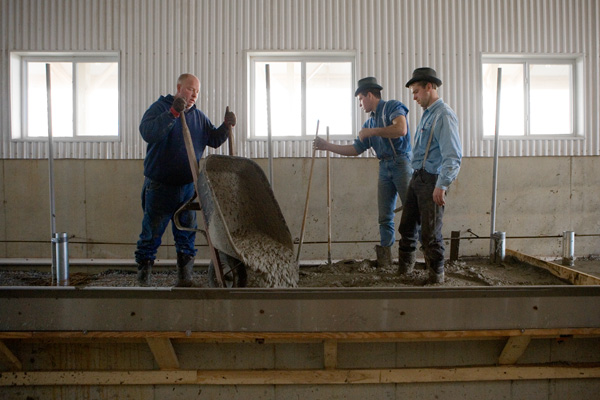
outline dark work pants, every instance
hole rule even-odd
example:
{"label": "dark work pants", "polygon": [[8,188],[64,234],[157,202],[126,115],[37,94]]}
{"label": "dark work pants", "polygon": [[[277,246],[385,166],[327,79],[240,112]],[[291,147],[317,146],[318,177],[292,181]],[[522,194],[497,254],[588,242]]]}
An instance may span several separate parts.
{"label": "dark work pants", "polygon": [[421,227],[421,242],[423,246],[426,262],[436,273],[442,273],[444,266],[444,245],[441,231],[444,209],[433,202],[433,193],[438,175],[429,173],[422,169],[414,172],[409,187],[400,223],[399,230],[401,237],[399,244],[400,251],[408,253],[416,251],[419,231]]}

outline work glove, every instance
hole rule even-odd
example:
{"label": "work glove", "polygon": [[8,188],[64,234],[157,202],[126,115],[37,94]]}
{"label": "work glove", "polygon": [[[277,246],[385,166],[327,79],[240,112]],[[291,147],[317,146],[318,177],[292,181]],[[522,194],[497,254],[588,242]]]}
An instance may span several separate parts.
{"label": "work glove", "polygon": [[181,97],[176,97],[171,108],[171,112],[175,117],[179,117],[179,114],[184,110],[186,105],[186,101],[185,99]]}
{"label": "work glove", "polygon": [[236,125],[236,117],[234,113],[230,111],[229,112],[229,108],[227,105],[224,119],[224,124],[229,128]]}

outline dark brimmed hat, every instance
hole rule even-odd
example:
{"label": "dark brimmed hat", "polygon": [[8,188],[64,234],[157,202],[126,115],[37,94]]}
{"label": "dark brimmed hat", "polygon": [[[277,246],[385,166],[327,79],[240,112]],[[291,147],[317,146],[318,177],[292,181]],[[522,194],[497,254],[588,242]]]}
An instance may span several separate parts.
{"label": "dark brimmed hat", "polygon": [[376,89],[381,90],[384,88],[377,83],[377,79],[374,77],[365,77],[367,78],[363,78],[358,81],[358,87],[355,92],[355,98],[359,93],[363,92],[368,89]]}
{"label": "dark brimmed hat", "polygon": [[427,67],[421,67],[423,68],[418,68],[413,71],[412,77],[406,84],[406,88],[410,87],[413,83],[421,81],[431,82],[437,85],[438,87],[442,85],[442,81],[438,78],[435,70],[431,68]]}

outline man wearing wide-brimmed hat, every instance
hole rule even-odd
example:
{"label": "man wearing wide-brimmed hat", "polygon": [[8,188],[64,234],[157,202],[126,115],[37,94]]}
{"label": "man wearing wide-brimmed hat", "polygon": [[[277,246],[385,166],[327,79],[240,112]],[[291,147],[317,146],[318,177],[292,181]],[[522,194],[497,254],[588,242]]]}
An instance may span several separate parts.
{"label": "man wearing wide-brimmed hat", "polygon": [[381,99],[381,92],[383,88],[374,77],[367,77],[359,80],[355,94],[359,101],[361,107],[369,116],[359,133],[359,137],[351,145],[336,145],[320,138],[315,138],[314,145],[315,149],[331,151],[338,154],[349,156],[356,156],[373,147],[379,161],[378,198],[378,215],[380,234],[380,245],[376,245],[377,262],[378,266],[390,266],[392,262],[391,248],[395,241],[394,212],[398,194],[403,204],[412,171],[410,165],[411,151],[410,134],[407,118],[408,108],[402,103],[396,100],[385,101]]}
{"label": "man wearing wide-brimmed hat", "polygon": [[421,229],[421,237],[425,258],[429,271],[429,283],[444,283],[444,245],[441,231],[446,192],[459,173],[462,155],[461,143],[458,128],[458,120],[456,114],[439,96],[437,89],[442,83],[434,69],[426,67],[415,69],[411,78],[406,84],[413,94],[413,99],[425,110],[415,133],[412,167],[414,171],[408,190],[399,229],[401,236],[399,244],[399,274],[410,273],[414,267],[419,225]]}

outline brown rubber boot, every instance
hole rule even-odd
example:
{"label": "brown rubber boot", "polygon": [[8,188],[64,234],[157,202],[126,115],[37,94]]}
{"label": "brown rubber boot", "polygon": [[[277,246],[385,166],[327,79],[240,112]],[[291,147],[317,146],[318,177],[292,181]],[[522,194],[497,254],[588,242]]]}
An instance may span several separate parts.
{"label": "brown rubber boot", "polygon": [[391,266],[392,263],[391,246],[386,246],[388,247],[377,245],[375,247],[377,259],[377,267],[382,268]]}
{"label": "brown rubber boot", "polygon": [[176,287],[190,287],[194,285],[193,280],[193,274],[194,258],[192,255],[181,253],[177,253],[177,268],[178,270]]}
{"label": "brown rubber boot", "polygon": [[410,252],[405,252],[399,249],[399,264],[398,273],[401,275],[408,274],[412,272],[416,261],[416,251]]}
{"label": "brown rubber boot", "polygon": [[151,260],[144,260],[139,263],[138,264],[137,281],[140,286],[149,286],[152,267],[155,261]]}

